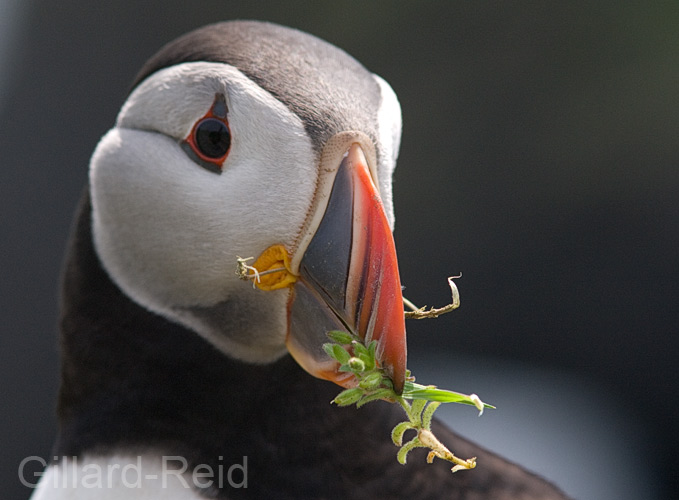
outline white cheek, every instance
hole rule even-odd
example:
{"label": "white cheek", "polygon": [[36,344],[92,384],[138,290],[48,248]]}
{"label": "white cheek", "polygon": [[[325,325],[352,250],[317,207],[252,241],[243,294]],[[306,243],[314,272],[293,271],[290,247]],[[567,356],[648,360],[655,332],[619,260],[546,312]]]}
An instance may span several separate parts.
{"label": "white cheek", "polygon": [[[318,158],[299,118],[237,70],[224,64],[188,63],[151,77],[130,97],[119,115],[118,126],[104,135],[93,155],[90,167],[90,184],[95,248],[108,275],[134,301],[203,335],[222,351],[246,361],[265,362],[279,357],[285,350],[287,291],[263,292],[236,278],[236,257],[257,257],[270,245],[279,244],[292,248],[308,213],[317,183]],[[209,109],[216,93],[225,93],[229,110],[228,119],[232,134],[231,149],[220,174],[210,172],[193,162],[179,146],[189,129]]]}
{"label": "white cheek", "polygon": [[245,156],[234,144],[233,157],[221,175],[211,173],[192,162],[172,139],[155,133],[114,128],[101,141],[92,158],[91,181],[95,243],[105,266],[121,285],[147,305],[156,303],[177,306],[205,306],[224,300],[238,281],[234,273],[237,256],[257,256],[267,247],[275,243],[291,244],[304,221],[314,183],[305,189],[303,179],[292,177],[283,157],[273,160],[270,169],[259,168],[258,162],[269,160],[255,157],[238,164],[238,156]]}
{"label": "white cheek", "polygon": [[393,231],[394,223],[393,197],[392,190],[392,176],[395,168],[400,146],[402,124],[400,107],[397,97],[387,82],[377,75],[373,75],[380,87],[382,99],[378,114],[378,133],[383,153],[378,164],[378,178],[380,185],[380,191],[389,222]]}
{"label": "white cheek", "polygon": [[[216,176],[192,163],[171,139],[156,133],[119,129],[113,129],[102,139],[92,158],[90,180],[92,193],[94,233],[96,248],[107,270],[131,296],[147,306],[157,303],[179,305],[206,304],[216,300],[224,288],[229,269],[224,242],[229,237],[220,200],[205,194],[216,191],[210,184]],[[192,175],[186,175],[185,169],[193,169]]]}

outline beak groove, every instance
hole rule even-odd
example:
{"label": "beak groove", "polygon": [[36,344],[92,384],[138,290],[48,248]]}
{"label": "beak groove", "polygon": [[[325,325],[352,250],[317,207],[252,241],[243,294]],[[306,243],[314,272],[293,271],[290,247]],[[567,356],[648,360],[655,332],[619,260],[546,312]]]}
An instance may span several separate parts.
{"label": "beak groove", "polygon": [[288,333],[286,341],[288,349],[302,367],[314,376],[330,380],[345,387],[356,385],[352,375],[338,370],[338,364],[327,356],[321,347],[327,340],[326,333],[331,330],[348,331],[364,339],[367,345],[372,339],[377,341],[377,359],[393,381],[395,390],[400,393],[405,379],[406,359],[405,321],[403,312],[401,288],[393,236],[367,159],[360,139],[344,143],[344,152],[333,168],[322,168],[317,196],[322,198],[320,202],[316,201],[307,226],[307,243],[304,248],[300,245],[292,256],[290,267],[298,272],[298,279],[292,288],[288,308]]}

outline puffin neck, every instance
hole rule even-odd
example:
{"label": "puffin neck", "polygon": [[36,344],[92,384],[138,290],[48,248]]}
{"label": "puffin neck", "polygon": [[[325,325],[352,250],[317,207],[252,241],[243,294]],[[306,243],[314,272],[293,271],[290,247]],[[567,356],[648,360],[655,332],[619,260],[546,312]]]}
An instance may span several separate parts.
{"label": "puffin neck", "polygon": [[[303,485],[311,491],[326,490],[328,477],[365,460],[365,470],[384,470],[395,464],[392,445],[384,436],[385,420],[397,422],[392,404],[377,405],[368,412],[336,407],[330,404],[338,389],[335,385],[309,376],[288,355],[271,365],[251,365],[228,358],[197,334],[139,307],[121,292],[103,270],[93,247],[90,228],[91,210],[89,195],[85,193],[80,205],[64,270],[61,327],[62,372],[58,406],[59,434],[54,451],[54,456],[80,456],[84,454],[143,453],[147,451],[186,458],[189,464],[211,464],[215,471],[220,464],[242,463],[243,456],[249,456],[249,475],[261,478],[262,494],[284,482]],[[340,450],[348,428],[358,437],[343,454]],[[385,453],[373,455],[354,448],[359,442],[375,450],[385,446]],[[284,463],[301,465],[293,472],[289,470],[276,472]]]}
{"label": "puffin neck", "polygon": [[408,463],[407,470],[395,460],[395,448],[386,433],[404,417],[397,406],[378,401],[358,410],[352,407],[339,408],[330,404],[338,389],[334,384],[308,376],[288,355],[271,365],[250,365],[228,358],[196,334],[147,311],[132,302],[110,280],[100,264],[93,247],[90,230],[91,208],[87,192],[82,200],[72,236],[64,273],[61,327],[62,368],[58,410],[59,432],[52,456],[60,457],[153,455],[185,458],[190,471],[201,465],[216,471],[247,461],[248,489],[229,488],[204,492],[211,498],[323,498],[332,499],[441,498],[442,492],[451,498],[474,496],[507,499],[518,491],[528,492],[526,498],[567,498],[547,483],[450,432],[438,422],[433,423],[433,431],[461,455],[476,455],[483,467],[465,475],[452,475],[445,461],[427,464],[423,457]]}
{"label": "puffin neck", "polygon": [[[291,363],[285,361],[265,366],[250,365],[228,358],[200,336],[141,307],[128,298],[111,280],[100,264],[92,243],[91,226],[91,208],[89,194],[85,192],[79,208],[64,271],[62,290],[61,341],[62,368],[58,406],[61,434],[59,454],[76,455],[94,447],[113,446],[122,439],[147,443],[150,437],[175,441],[178,435],[188,435],[191,422],[201,421],[200,435],[212,426],[224,428],[224,421],[244,418],[289,382],[285,377],[307,376]],[[238,399],[232,396],[236,386],[250,397]],[[272,377],[272,373],[278,373],[282,378]]]}

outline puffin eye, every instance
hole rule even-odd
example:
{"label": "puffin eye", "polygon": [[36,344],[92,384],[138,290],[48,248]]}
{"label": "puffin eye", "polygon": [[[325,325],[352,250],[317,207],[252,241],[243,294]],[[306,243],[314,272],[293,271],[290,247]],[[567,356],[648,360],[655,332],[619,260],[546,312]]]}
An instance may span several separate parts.
{"label": "puffin eye", "polygon": [[182,143],[181,147],[194,162],[212,172],[221,174],[223,164],[229,152],[231,144],[231,134],[227,119],[228,110],[223,94],[217,94],[210,110],[194,124],[190,133]]}
{"label": "puffin eye", "polygon": [[225,156],[229,149],[231,141],[230,131],[224,122],[215,118],[206,118],[197,123],[194,132],[194,141],[199,153],[211,159],[219,159]]}

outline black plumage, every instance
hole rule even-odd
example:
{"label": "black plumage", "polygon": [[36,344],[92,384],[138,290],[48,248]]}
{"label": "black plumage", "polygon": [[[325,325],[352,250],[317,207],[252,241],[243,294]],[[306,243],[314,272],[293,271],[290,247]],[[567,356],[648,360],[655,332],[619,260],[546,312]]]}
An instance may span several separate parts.
{"label": "black plumage", "polygon": [[205,463],[217,470],[219,465],[239,464],[248,456],[248,489],[228,488],[216,493],[218,498],[345,499],[559,499],[567,498],[548,482],[452,433],[438,421],[433,426],[434,433],[461,457],[478,456],[477,469],[452,475],[446,462],[426,463],[424,450],[413,450],[405,467],[396,462],[396,448],[390,441],[389,430],[404,417],[400,408],[385,402],[374,402],[360,409],[339,408],[329,403],[339,391],[336,385],[309,376],[288,356],[270,365],[252,365],[229,359],[198,335],[136,305],[115,286],[102,268],[93,248],[90,226],[91,207],[86,193],[80,207],[65,268],[62,303],[62,377],[58,408],[59,434],[54,454],[58,456],[80,456],[85,452],[109,453],[124,450],[134,453],[150,451],[163,455],[186,457],[190,467]]}
{"label": "black plumage", "polygon": [[[64,272],[61,326],[62,372],[58,406],[59,430],[54,456],[80,456],[84,454],[143,453],[185,457],[190,467],[205,463],[216,470],[220,465],[241,463],[247,455],[248,487],[205,491],[218,498],[365,499],[421,498],[556,499],[567,498],[549,483],[453,434],[437,421],[433,427],[438,437],[460,456],[478,456],[478,468],[453,475],[445,462],[426,464],[423,449],[412,452],[407,466],[398,465],[388,431],[403,417],[400,409],[383,401],[360,408],[339,408],[329,404],[340,388],[306,374],[288,355],[270,365],[253,365],[231,359],[194,332],[140,307],[122,292],[103,269],[92,243],[90,191],[85,192],[77,215]],[[264,23],[242,23],[236,31],[220,24],[199,30],[168,45],[144,67],[135,84],[161,68],[184,61],[206,60],[233,64],[299,115],[317,147],[338,130],[358,128],[375,139],[379,90],[367,70],[343,52],[306,34]],[[310,75],[325,66],[328,74],[339,74],[333,85]],[[271,47],[271,36],[291,46],[282,64],[279,47]],[[334,105],[344,92],[355,96],[349,108]],[[338,95],[318,95],[329,84]],[[297,45],[306,43],[315,44],[309,55]]]}

